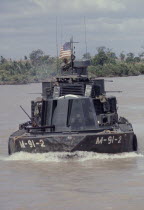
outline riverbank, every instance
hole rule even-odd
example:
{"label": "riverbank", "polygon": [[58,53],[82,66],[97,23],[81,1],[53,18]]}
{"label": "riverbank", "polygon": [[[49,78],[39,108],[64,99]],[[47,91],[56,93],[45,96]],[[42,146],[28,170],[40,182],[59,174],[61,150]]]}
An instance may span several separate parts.
{"label": "riverbank", "polygon": [[90,74],[95,76],[98,77],[119,77],[134,76],[143,75],[144,73],[144,63],[130,63],[118,62],[120,63],[113,64],[109,63],[104,65],[103,66],[99,65],[94,66],[94,65],[89,66],[88,70]]}
{"label": "riverbank", "polygon": [[43,82],[41,80],[39,81],[35,81],[29,80],[31,81],[4,81],[2,82],[1,80],[0,85],[24,85],[34,83],[39,83]]}
{"label": "riverbank", "polygon": [[0,82],[0,85],[17,85],[28,84],[30,82],[24,83],[26,82],[23,82],[19,83],[21,82],[11,81],[7,81],[3,82]]}
{"label": "riverbank", "polygon": [[[51,77],[55,77],[57,74],[63,61],[55,57],[50,57],[49,55],[45,55],[41,50],[36,50],[30,54],[29,58],[25,56],[25,60],[14,61],[5,59],[1,55],[0,64],[0,85],[17,85],[42,82],[44,80],[46,80]],[[135,57],[133,53],[128,53],[127,55],[121,54],[118,58],[115,53],[104,47],[97,48],[97,53],[93,58],[89,55],[83,55],[83,59],[88,59],[91,61],[91,65],[88,68],[88,73],[90,77],[119,77],[136,76],[144,74],[144,60],[143,55],[139,56],[140,57]]]}
{"label": "riverbank", "polygon": [[[89,77],[93,77],[98,78],[102,77],[107,78],[122,77],[126,77],[135,76],[144,75],[144,72],[142,75],[140,72],[136,72],[127,74],[121,73],[117,74],[116,72],[110,73],[107,71],[105,74],[104,71],[95,71],[95,68],[90,66],[89,69]],[[43,83],[41,82],[46,81],[50,79],[54,78],[56,77],[48,76],[50,77],[46,77],[42,79],[43,78],[39,79],[31,79],[23,80],[19,80],[11,81],[13,80],[7,81],[0,81],[0,85],[23,85],[35,83]]]}

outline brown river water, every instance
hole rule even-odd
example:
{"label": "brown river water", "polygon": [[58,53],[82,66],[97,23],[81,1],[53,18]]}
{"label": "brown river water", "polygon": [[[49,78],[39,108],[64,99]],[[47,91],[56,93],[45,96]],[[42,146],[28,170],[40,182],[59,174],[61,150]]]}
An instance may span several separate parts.
{"label": "brown river water", "polygon": [[66,153],[29,154],[25,153],[17,153],[8,157],[7,144],[9,135],[17,129],[19,124],[28,120],[27,116],[23,113],[19,106],[22,105],[29,114],[30,112],[30,101],[39,95],[29,93],[41,93],[41,84],[37,84],[5,86],[0,86],[0,210],[25,210],[29,209],[34,210],[95,210],[143,210],[144,208],[144,76],[137,77],[117,78],[112,78],[113,82],[106,82],[107,90],[120,90],[124,92],[120,93],[110,93],[108,94],[117,96],[119,110],[119,114],[126,117],[133,124],[134,130],[138,138],[138,153],[128,153],[111,155],[85,152],[77,152],[77,156],[70,155],[68,159]]}

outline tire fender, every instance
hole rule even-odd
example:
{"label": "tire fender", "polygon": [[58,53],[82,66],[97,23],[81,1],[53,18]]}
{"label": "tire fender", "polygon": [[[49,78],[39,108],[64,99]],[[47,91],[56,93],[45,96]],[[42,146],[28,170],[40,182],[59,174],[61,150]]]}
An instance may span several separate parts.
{"label": "tire fender", "polygon": [[135,134],[134,133],[133,140],[133,151],[137,151],[137,146],[138,148],[137,142],[137,138]]}

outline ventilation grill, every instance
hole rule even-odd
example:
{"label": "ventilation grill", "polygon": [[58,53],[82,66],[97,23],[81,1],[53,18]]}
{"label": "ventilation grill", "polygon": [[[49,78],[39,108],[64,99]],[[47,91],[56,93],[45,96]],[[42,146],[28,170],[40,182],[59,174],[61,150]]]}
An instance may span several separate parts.
{"label": "ventilation grill", "polygon": [[84,96],[85,90],[84,85],[78,84],[69,84],[61,86],[60,91],[60,96],[65,96],[63,95],[71,94],[75,95]]}

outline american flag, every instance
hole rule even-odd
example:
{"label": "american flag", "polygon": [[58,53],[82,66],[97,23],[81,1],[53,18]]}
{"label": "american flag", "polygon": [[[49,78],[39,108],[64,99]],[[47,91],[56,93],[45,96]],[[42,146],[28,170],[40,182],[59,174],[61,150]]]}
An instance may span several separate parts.
{"label": "american flag", "polygon": [[60,51],[60,58],[67,58],[71,56],[71,42],[66,42],[63,46]]}

